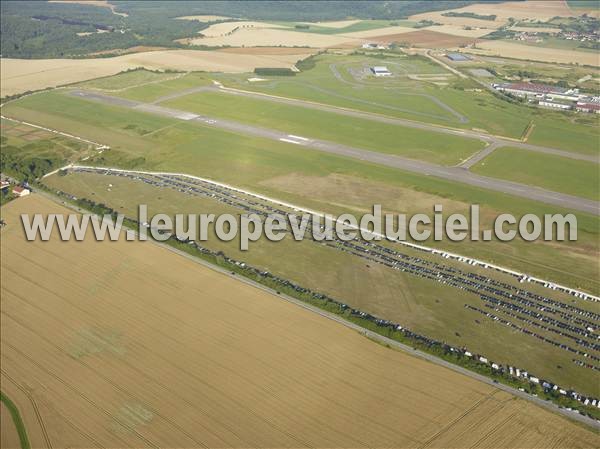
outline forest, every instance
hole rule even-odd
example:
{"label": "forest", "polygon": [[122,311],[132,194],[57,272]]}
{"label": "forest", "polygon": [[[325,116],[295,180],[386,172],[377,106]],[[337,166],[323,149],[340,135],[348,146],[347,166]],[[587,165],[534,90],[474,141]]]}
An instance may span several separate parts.
{"label": "forest", "polygon": [[471,0],[441,1],[420,0],[406,1],[265,1],[261,0],[229,1],[110,1],[116,7],[114,11],[106,7],[78,4],[51,3],[39,1],[11,0],[0,2],[0,51],[3,58],[70,58],[100,56],[94,53],[117,49],[125,49],[140,45],[178,48],[185,47],[174,40],[193,36],[207,27],[207,23],[196,21],[174,20],[179,16],[211,14],[256,20],[299,21],[315,21],[345,19],[350,17],[362,19],[400,19],[416,13],[459,7],[475,3]]}

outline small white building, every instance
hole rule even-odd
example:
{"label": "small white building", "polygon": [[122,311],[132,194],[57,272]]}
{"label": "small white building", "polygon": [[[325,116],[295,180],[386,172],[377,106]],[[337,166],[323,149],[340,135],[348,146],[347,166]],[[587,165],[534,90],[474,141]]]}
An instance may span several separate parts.
{"label": "small white building", "polygon": [[376,66],[371,68],[371,70],[374,75],[374,76],[379,77],[392,76],[392,74],[388,69],[386,66]]}
{"label": "small white building", "polygon": [[540,383],[540,381],[537,377],[531,376],[530,375],[529,380],[532,382],[538,384]]}
{"label": "small white building", "polygon": [[30,190],[22,187],[20,186],[15,186],[12,191],[12,193],[18,197],[22,197],[30,194]]}
{"label": "small white building", "polygon": [[547,107],[555,109],[569,110],[573,107],[572,106],[568,104],[555,102],[547,100],[540,100],[538,104],[541,106]]}

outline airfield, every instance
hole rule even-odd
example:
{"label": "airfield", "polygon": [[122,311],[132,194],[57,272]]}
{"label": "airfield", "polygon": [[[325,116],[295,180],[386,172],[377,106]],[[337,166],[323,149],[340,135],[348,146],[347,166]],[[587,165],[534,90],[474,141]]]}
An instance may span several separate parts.
{"label": "airfield", "polygon": [[[352,19],[327,22],[252,21],[210,14],[175,18],[215,22],[196,35],[179,42],[183,49],[147,48],[115,49],[113,57],[43,60],[2,60],[2,97],[1,119],[3,163],[9,173],[30,170],[37,179],[33,194],[2,206],[2,372],[2,391],[16,403],[33,447],[553,447],[598,447],[599,405],[583,404],[583,397],[600,398],[599,314],[600,182],[597,115],[543,109],[500,96],[490,85],[508,79],[575,84],[585,91],[596,91],[600,77],[597,52],[540,47],[482,37],[516,19],[526,22],[535,13],[541,21],[572,13],[567,2],[554,2],[532,12],[532,2],[466,6],[460,12],[498,15],[494,21],[430,12],[398,21]],[[281,242],[258,241],[242,252],[238,242],[169,240],[167,244],[130,242],[24,243],[18,216],[24,212],[69,212],[120,213],[135,227],[138,204],[147,204],[150,214],[297,213],[366,214],[378,203],[385,213],[431,213],[435,204],[442,204],[445,217],[456,212],[468,216],[471,203],[481,206],[481,229],[491,229],[498,214],[575,214],[578,226],[578,241],[473,241],[343,242],[293,241],[289,229]],[[13,427],[2,402],[2,446],[18,441],[19,422]],[[449,59],[449,51],[468,55],[462,62]],[[538,383],[512,375],[518,367]],[[389,74],[377,77],[373,68],[383,66]],[[202,51],[195,45],[226,45]],[[591,418],[571,409],[580,406]]]}
{"label": "airfield", "polygon": [[[336,214],[368,212],[372,204],[381,203],[385,212],[420,212],[441,203],[447,213],[468,211],[468,202],[478,202],[482,208],[482,225],[487,226],[499,212],[525,213],[576,212],[580,234],[577,242],[464,242],[458,245],[447,242],[424,242],[430,245],[596,294],[598,197],[595,189],[597,155],[590,144],[595,132],[584,122],[567,124],[561,114],[547,112],[528,118],[486,92],[473,92],[476,101],[454,101],[452,92],[434,82],[456,82],[459,76],[421,55],[390,55],[386,62],[395,76],[377,80],[366,71],[375,60],[366,55],[327,54],[313,57],[314,67],[293,77],[272,77],[264,81],[247,81],[252,76],[214,73],[163,74],[139,70],[27,96],[3,105],[3,127],[8,136],[20,121],[22,137],[15,133],[15,145],[27,135],[28,122],[97,142],[100,146],[62,159],[77,164],[189,174],[210,179],[312,209]],[[476,318],[482,300],[475,294],[462,291],[447,304],[448,287],[363,261],[355,255],[305,242],[299,245],[258,243],[247,253],[239,253],[234,244],[207,243],[212,248],[340,299],[357,308],[406,325],[422,334],[470,348],[503,363],[521,365],[562,385],[595,395],[594,371],[574,363],[581,360],[548,342],[533,344],[531,337]],[[204,210],[240,213],[240,208],[223,209],[219,202],[189,198],[185,192],[168,192],[170,186],[117,178],[107,182],[103,175],[76,171],[63,176],[54,175],[44,178],[45,186],[101,203],[134,217],[136,203],[151,203],[156,210],[178,213]],[[559,140],[550,145],[543,139],[550,130],[565,126],[577,140]],[[535,293],[568,304],[572,298],[535,286]],[[485,276],[518,286],[520,281],[484,271]],[[509,352],[495,343],[501,333],[513,344]],[[323,260],[325,266],[308,269],[307,260]],[[532,165],[526,176],[514,168],[520,164]],[[332,265],[341,267],[333,277],[326,267]],[[529,128],[527,139],[518,139]],[[566,183],[565,174],[575,181]],[[369,286],[381,284],[375,291]]]}

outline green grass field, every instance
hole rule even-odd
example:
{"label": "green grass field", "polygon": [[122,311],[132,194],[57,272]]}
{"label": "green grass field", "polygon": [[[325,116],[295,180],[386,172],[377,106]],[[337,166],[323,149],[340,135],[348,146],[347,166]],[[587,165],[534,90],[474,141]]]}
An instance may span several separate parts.
{"label": "green grass field", "polygon": [[[530,143],[586,154],[598,154],[600,135],[597,117],[552,111],[510,103],[495,96],[476,83],[468,80],[459,80],[440,66],[422,57],[388,53],[378,56],[359,54],[346,56],[326,54],[315,57],[315,66],[292,77],[271,77],[261,82],[248,82],[255,74],[190,73],[173,80],[153,82],[115,92],[116,96],[148,102],[178,91],[204,85],[212,84],[212,80],[218,80],[230,87],[307,100],[391,116],[458,128],[481,130],[496,135],[521,139],[531,122],[535,125],[529,139]],[[554,66],[536,64],[521,69],[539,71],[541,76],[564,78],[564,71]],[[385,65],[396,75],[390,79],[375,78],[368,75],[368,68],[375,65]],[[575,82],[590,72],[580,69],[573,69],[569,80]],[[118,86],[125,82],[117,79],[128,74],[114,76]],[[413,75],[424,76],[433,80],[415,79]],[[461,117],[468,120],[461,123]]]}
{"label": "green grass field", "polygon": [[[481,301],[477,296],[458,290],[449,291],[446,286],[376,264],[366,262],[362,259],[310,241],[294,242],[289,237],[278,243],[262,240],[252,243],[248,251],[239,251],[238,241],[222,242],[212,234],[202,244],[214,251],[222,251],[229,256],[266,270],[310,288],[328,294],[362,310],[397,321],[419,332],[458,345],[465,345],[473,350],[486,354],[496,360],[523,366],[536,366],[536,373],[566,385],[576,386],[580,391],[594,391],[594,376],[590,370],[584,370],[571,363],[569,354],[552,346],[533,342],[530,337],[512,331],[503,326],[483,320],[475,321],[477,317],[463,307],[465,303],[480,307]],[[50,177],[45,181],[49,186],[117,208],[127,216],[135,216],[140,203],[148,204],[149,213],[165,213],[172,216],[177,213],[195,213],[201,212],[239,214],[242,210],[202,197],[194,197],[169,189],[158,189],[147,184],[126,179],[81,173]],[[403,248],[403,253],[428,259],[430,256]],[[517,282],[504,275],[492,273],[494,277],[507,282]],[[558,295],[557,299],[570,301],[569,297]]]}
{"label": "green grass field", "polygon": [[533,152],[515,148],[506,147],[498,149],[478,164],[471,168],[472,171],[488,176],[540,187],[551,190],[600,201],[600,168],[598,164],[551,155]]}
{"label": "green grass field", "polygon": [[[417,22],[406,20],[363,20],[345,27],[337,28],[320,25],[317,23],[293,22],[269,22],[278,25],[282,25],[299,32],[304,32],[322,34],[342,34],[354,32],[370,30],[394,26],[414,27]],[[304,28],[305,24],[310,26],[308,28]],[[296,28],[297,25],[303,28]]]}
{"label": "green grass field", "polygon": [[[171,79],[164,81],[154,81],[150,83],[143,84],[132,87],[116,92],[111,92],[111,95],[118,96],[129,99],[146,102],[152,102],[163,96],[167,95],[187,89],[200,86],[212,84],[210,74],[202,72],[191,72],[181,76],[170,74]],[[123,75],[116,75],[115,78],[122,76]]]}
{"label": "green grass field", "polygon": [[[289,79],[275,78],[263,83],[249,83],[246,75],[219,75],[218,77],[226,86],[324,103],[392,116],[459,128],[483,130],[492,134],[520,139],[532,121],[536,126],[530,142],[540,144],[545,140],[543,136],[556,134],[547,144],[564,150],[598,155],[599,127],[587,117],[513,104],[498,98],[478,84],[469,80],[457,80],[441,67],[424,58],[398,55],[382,59],[358,55],[343,56],[326,54],[315,57],[316,67]],[[399,76],[387,80],[368,78],[357,81],[352,75],[371,65],[386,65]],[[411,79],[407,75],[426,73],[448,75],[445,85]],[[456,113],[466,116],[469,122],[461,123]],[[568,134],[556,133],[556,129],[569,129]],[[444,109],[434,99],[442,103],[455,112]],[[339,76],[332,69],[332,64]]]}
{"label": "green grass field", "polygon": [[394,154],[444,165],[455,165],[465,160],[484,147],[484,143],[477,140],[439,134],[351,117],[344,117],[337,114],[262,100],[215,92],[202,92],[166,102],[164,105],[182,110],[224,118],[276,129],[296,135],[333,141],[378,152]]}
{"label": "green grass field", "polygon": [[[222,181],[304,206],[334,213],[365,212],[377,203],[387,212],[421,213],[433,210],[433,204],[443,204],[445,213],[457,212],[466,213],[471,203],[479,203],[482,209],[482,226],[488,226],[499,213],[512,213],[517,217],[527,213],[543,214],[565,212],[558,208],[498,193],[319,152],[280,142],[229,133],[197,123],[183,122],[86,101],[56,92],[32,95],[3,107],[4,114],[59,129],[110,145],[112,149],[88,162],[109,166],[183,172]],[[600,292],[600,283],[597,279],[599,218],[577,212],[580,239],[576,242],[538,242],[532,244],[516,240],[510,243],[429,242],[431,245],[496,263],[596,293]]]}
{"label": "green grass field", "polygon": [[77,84],[78,87],[82,87],[96,89],[111,91],[115,91],[134,88],[141,85],[147,85],[151,83],[165,82],[182,76],[184,73],[169,73],[155,72],[141,69],[127,71],[114,76],[99,78]]}

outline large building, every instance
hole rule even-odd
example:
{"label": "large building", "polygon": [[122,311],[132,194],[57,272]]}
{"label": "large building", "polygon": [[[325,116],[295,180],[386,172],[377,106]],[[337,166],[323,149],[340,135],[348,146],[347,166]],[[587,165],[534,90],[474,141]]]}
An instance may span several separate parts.
{"label": "large building", "polygon": [[517,83],[511,83],[493,84],[492,87],[497,90],[518,96],[525,97],[532,97],[541,98],[545,97],[551,99],[557,99],[573,101],[577,101],[586,96],[584,94],[580,94],[578,89],[570,89],[542,84],[521,82]]}
{"label": "large building", "polygon": [[548,85],[522,82],[519,83],[510,83],[494,84],[493,87],[497,90],[521,96],[530,96],[554,94],[564,94],[568,89]]}
{"label": "large building", "polygon": [[595,113],[600,114],[600,103],[594,102],[578,102],[575,107],[576,111],[582,112]]}
{"label": "large building", "polygon": [[387,76],[391,76],[392,74],[388,69],[387,67],[383,66],[376,66],[371,68],[372,73],[377,77]]}
{"label": "large building", "polygon": [[471,58],[466,55],[459,53],[450,53],[446,55],[447,58],[454,62],[462,62],[471,60]]}

